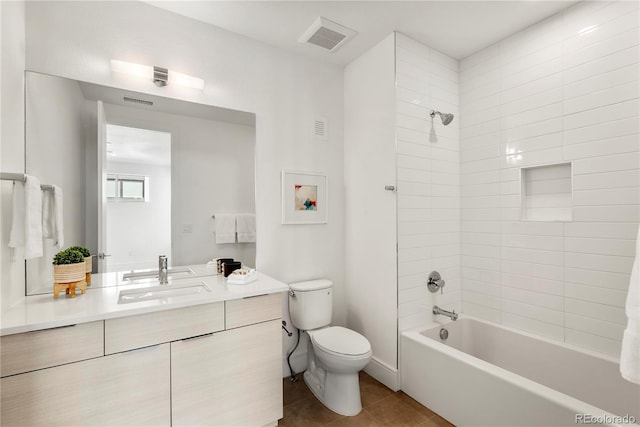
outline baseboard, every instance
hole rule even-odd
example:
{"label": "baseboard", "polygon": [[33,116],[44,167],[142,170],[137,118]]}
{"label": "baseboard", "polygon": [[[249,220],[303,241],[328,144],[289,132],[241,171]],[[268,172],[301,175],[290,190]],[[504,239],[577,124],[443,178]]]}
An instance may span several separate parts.
{"label": "baseboard", "polygon": [[394,391],[398,391],[400,388],[400,384],[398,370],[389,366],[373,357],[369,363],[364,369],[365,372]]}

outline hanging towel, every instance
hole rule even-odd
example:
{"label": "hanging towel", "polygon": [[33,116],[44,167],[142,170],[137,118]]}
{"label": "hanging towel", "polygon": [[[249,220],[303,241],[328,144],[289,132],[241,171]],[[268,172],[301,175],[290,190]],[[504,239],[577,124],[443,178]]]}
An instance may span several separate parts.
{"label": "hanging towel", "polygon": [[628,323],[623,335],[620,363],[620,371],[623,378],[633,383],[640,384],[640,228],[639,228],[636,243],[636,256],[631,275],[628,293],[625,307],[625,311],[628,319]]}
{"label": "hanging towel", "polygon": [[256,242],[256,223],[255,214],[239,214],[236,218],[236,224],[237,238],[238,242],[243,243]]}
{"label": "hanging towel", "polygon": [[13,249],[24,246],[24,259],[31,259],[43,256],[42,211],[42,193],[39,180],[33,176],[25,175],[25,180],[24,185],[17,184],[14,188],[13,199],[13,211],[12,226],[10,236],[9,247]]}
{"label": "hanging towel", "polygon": [[51,190],[43,192],[43,237],[54,240],[54,244],[57,249],[62,249],[64,245],[63,214],[63,194],[61,188],[55,185],[53,185]]}
{"label": "hanging towel", "polygon": [[230,243],[235,243],[236,239],[236,216],[231,214],[215,214],[215,240],[217,244]]}

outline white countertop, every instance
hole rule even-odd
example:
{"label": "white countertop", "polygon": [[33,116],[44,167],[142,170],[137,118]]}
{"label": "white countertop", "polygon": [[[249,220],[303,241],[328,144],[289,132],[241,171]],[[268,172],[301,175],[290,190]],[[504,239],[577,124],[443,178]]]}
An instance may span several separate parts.
{"label": "white countertop", "polygon": [[199,277],[193,277],[169,281],[169,286],[172,284],[205,283],[212,291],[195,294],[122,304],[118,304],[119,292],[123,290],[158,285],[157,281],[104,287],[88,286],[85,294],[81,294],[78,288],[76,298],[70,298],[62,292],[57,300],[50,294],[28,296],[18,303],[2,312],[0,324],[0,336],[107,319],[153,312],[274,293],[283,292],[289,289],[287,285],[259,272],[257,280],[248,284],[240,285],[230,285],[222,275],[211,275]]}

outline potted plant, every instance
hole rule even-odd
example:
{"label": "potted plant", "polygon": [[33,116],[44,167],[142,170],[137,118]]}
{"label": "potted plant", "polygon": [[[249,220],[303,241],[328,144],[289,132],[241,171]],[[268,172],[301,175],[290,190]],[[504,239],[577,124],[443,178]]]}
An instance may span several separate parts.
{"label": "potted plant", "polygon": [[67,249],[70,250],[74,250],[78,251],[83,254],[84,258],[85,266],[86,269],[85,280],[89,286],[91,284],[92,262],[92,258],[90,252],[86,247],[80,246],[73,246]]}
{"label": "potted plant", "polygon": [[55,255],[53,260],[54,270],[54,281],[57,283],[66,283],[84,280],[86,271],[85,258],[82,252],[70,248],[59,252]]}

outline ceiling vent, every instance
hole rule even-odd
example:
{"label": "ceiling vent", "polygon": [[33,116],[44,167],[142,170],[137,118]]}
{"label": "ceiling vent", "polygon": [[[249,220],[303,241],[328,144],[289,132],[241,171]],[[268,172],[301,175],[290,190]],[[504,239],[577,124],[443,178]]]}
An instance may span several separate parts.
{"label": "ceiling vent", "polygon": [[153,106],[153,102],[148,100],[126,96],[123,96],[123,101],[127,102],[146,105],[151,106]]}
{"label": "ceiling vent", "polygon": [[338,50],[348,39],[354,36],[356,32],[332,21],[323,17],[318,17],[305,33],[297,40],[301,43],[308,43],[319,47],[327,51],[334,52]]}

